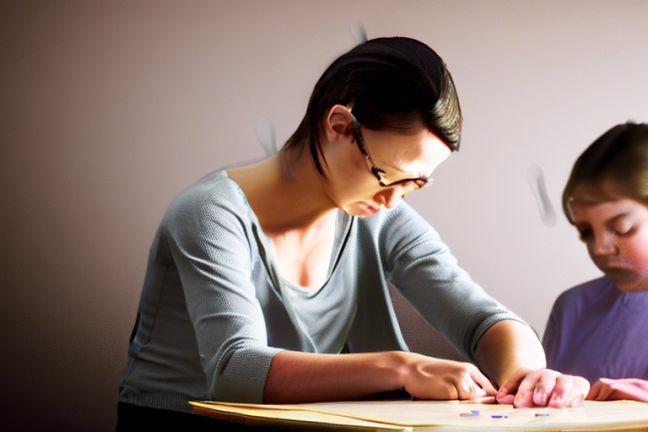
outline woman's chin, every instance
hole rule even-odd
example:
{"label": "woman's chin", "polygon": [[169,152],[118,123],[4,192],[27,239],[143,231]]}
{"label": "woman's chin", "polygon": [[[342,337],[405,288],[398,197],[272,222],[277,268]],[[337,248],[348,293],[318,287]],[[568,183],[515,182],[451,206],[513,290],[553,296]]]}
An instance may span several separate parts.
{"label": "woman's chin", "polygon": [[357,202],[350,205],[342,209],[350,216],[362,217],[366,217],[374,215],[380,211],[380,207],[374,207],[365,203],[361,202]]}

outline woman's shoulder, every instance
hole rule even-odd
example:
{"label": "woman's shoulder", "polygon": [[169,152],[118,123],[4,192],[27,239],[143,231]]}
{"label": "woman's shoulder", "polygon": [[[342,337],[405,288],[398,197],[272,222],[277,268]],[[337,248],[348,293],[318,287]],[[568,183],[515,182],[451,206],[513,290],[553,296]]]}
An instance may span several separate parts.
{"label": "woman's shoulder", "polygon": [[172,221],[185,220],[189,218],[193,221],[200,219],[216,219],[228,213],[239,219],[250,219],[249,207],[243,192],[233,180],[229,178],[226,170],[216,170],[206,175],[179,192],[171,202],[165,214],[163,224]]}
{"label": "woman's shoulder", "polygon": [[246,204],[245,198],[243,193],[236,183],[229,177],[226,170],[217,170],[211,172],[193,183],[181,191],[171,202],[171,206],[178,205],[196,205],[200,206],[208,204],[231,205],[243,208]]}
{"label": "woman's shoulder", "polygon": [[364,233],[372,237],[388,241],[397,241],[405,239],[419,238],[431,235],[435,239],[438,235],[428,222],[413,208],[405,202],[401,202],[399,205],[391,209],[384,209],[372,216],[358,218],[358,225],[360,234]]}
{"label": "woman's shoulder", "polygon": [[360,241],[366,241],[378,243],[381,250],[393,252],[394,257],[403,251],[410,251],[416,247],[422,254],[447,252],[448,248],[439,234],[430,223],[412,207],[406,203],[402,202],[396,207],[376,214],[372,216],[358,219],[358,236]]}

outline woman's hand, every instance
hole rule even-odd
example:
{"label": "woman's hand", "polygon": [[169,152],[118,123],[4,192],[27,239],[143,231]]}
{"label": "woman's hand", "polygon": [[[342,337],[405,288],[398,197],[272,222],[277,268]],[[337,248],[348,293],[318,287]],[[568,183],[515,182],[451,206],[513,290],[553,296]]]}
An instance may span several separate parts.
{"label": "woman's hand", "polygon": [[496,396],[497,403],[512,404],[517,408],[539,406],[544,406],[557,408],[582,406],[590,386],[587,380],[578,376],[566,375],[550,369],[542,369],[532,370],[520,368],[511,375],[501,386]]}
{"label": "woman's hand", "polygon": [[489,395],[494,396],[497,392],[489,380],[477,367],[470,363],[439,359],[412,353],[408,353],[404,371],[404,388],[409,394],[418,399],[452,400],[459,399],[463,400],[480,398]]}
{"label": "woman's hand", "polygon": [[589,400],[601,401],[608,400],[632,400],[644,402],[648,402],[648,381],[634,378],[622,379],[616,379],[602,378],[593,384],[587,398]]}

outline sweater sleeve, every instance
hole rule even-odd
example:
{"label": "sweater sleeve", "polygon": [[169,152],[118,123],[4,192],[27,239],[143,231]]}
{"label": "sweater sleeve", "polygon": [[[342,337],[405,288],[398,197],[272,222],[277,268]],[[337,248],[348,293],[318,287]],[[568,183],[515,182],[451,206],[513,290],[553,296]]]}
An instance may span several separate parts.
{"label": "sweater sleeve", "polygon": [[265,322],[261,307],[257,299],[252,279],[252,250],[241,207],[211,195],[189,190],[180,195],[169,208],[162,225],[180,276],[188,313],[195,331],[201,364],[206,374],[209,396],[212,400],[233,401],[256,403],[262,402],[265,382],[272,358],[279,350],[268,346]]}
{"label": "sweater sleeve", "polygon": [[474,359],[474,353],[479,339],[495,323],[504,320],[524,321],[490,296],[459,266],[457,261],[435,230],[419,215],[404,203],[388,214],[384,222],[380,243],[386,271],[389,278],[403,295],[436,330],[440,332],[469,358]]}

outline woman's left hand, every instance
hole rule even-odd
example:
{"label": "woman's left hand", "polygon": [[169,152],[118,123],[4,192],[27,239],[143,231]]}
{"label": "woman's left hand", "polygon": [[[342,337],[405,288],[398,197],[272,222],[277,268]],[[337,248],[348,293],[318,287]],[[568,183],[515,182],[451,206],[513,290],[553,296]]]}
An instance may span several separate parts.
{"label": "woman's left hand", "polygon": [[511,375],[501,386],[496,396],[497,402],[503,404],[512,404],[517,408],[540,406],[557,408],[582,406],[590,387],[589,382],[584,378],[578,376],[566,375],[556,371],[548,369],[533,370],[520,368]]}

